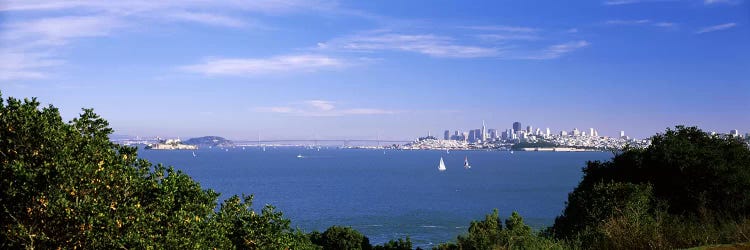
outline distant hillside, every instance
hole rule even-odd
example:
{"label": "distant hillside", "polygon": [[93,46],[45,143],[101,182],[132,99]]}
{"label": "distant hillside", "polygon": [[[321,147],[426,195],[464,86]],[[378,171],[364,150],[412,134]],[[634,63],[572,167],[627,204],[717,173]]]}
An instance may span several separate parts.
{"label": "distant hillside", "polygon": [[233,147],[234,143],[230,140],[228,140],[222,137],[214,136],[203,136],[205,137],[192,138],[187,140],[183,142],[183,144],[196,145],[200,147],[205,147],[209,146],[216,147]]}

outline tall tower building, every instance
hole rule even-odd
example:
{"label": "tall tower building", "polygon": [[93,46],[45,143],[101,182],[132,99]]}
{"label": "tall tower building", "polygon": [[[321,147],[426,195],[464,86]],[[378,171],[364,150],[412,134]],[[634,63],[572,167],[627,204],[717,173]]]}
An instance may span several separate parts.
{"label": "tall tower building", "polygon": [[450,138],[450,132],[449,130],[445,130],[444,133],[444,140],[449,140]]}
{"label": "tall tower building", "polygon": [[546,128],[546,131],[545,136],[549,137],[551,134],[550,128]]}
{"label": "tall tower building", "polygon": [[522,130],[522,126],[520,122],[514,122],[513,124],[513,128],[514,132],[517,132]]}
{"label": "tall tower building", "polygon": [[590,128],[589,131],[589,136],[594,137],[595,135],[595,130],[594,128]]}
{"label": "tall tower building", "polygon": [[487,140],[488,135],[487,133],[485,121],[483,119],[482,123],[482,127],[481,138],[482,142],[488,141]]}
{"label": "tall tower building", "polygon": [[625,136],[625,131],[620,131],[620,138],[624,138]]}
{"label": "tall tower building", "polygon": [[530,124],[529,126],[527,126],[526,130],[527,134],[529,134],[533,133],[533,128]]}

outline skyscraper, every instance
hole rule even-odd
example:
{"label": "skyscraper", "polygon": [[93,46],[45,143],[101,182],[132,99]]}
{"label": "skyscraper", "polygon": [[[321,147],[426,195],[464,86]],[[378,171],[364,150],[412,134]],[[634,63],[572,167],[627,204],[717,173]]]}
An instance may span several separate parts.
{"label": "skyscraper", "polygon": [[550,128],[546,128],[546,131],[545,136],[548,137],[552,134],[551,133]]}
{"label": "skyscraper", "polygon": [[450,140],[450,132],[449,130],[445,130],[444,133],[444,140]]}
{"label": "skyscraper", "polygon": [[527,125],[526,132],[529,134],[533,133],[533,128],[530,124],[528,127]]}
{"label": "skyscraper", "polygon": [[514,132],[520,131],[522,130],[522,126],[520,122],[514,122],[513,124],[513,128]]}
{"label": "skyscraper", "polygon": [[482,124],[481,141],[483,142],[487,141],[488,134],[487,133],[485,122],[483,119]]}
{"label": "skyscraper", "polygon": [[739,135],[739,131],[735,129],[731,130],[730,131],[730,135],[734,137],[738,137]]}
{"label": "skyscraper", "polygon": [[620,138],[625,138],[625,131],[620,131]]}
{"label": "skyscraper", "polygon": [[590,128],[589,131],[589,136],[593,137],[597,135],[595,135],[595,130],[594,128]]}

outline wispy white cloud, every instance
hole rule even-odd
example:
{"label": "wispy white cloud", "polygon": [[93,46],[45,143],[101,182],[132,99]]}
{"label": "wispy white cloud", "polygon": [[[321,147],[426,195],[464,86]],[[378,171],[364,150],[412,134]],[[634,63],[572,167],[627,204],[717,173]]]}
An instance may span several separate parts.
{"label": "wispy white cloud", "polygon": [[328,117],[355,115],[385,115],[398,113],[397,111],[372,108],[345,108],[341,109],[336,107],[334,101],[318,100],[310,100],[292,104],[285,106],[261,107],[253,108],[253,111],[257,112],[283,114],[299,116]]}
{"label": "wispy white cloud", "polygon": [[573,51],[587,47],[591,44],[584,40],[580,40],[582,41],[577,41],[559,44],[553,45],[540,52],[535,55],[529,56],[525,59],[543,60],[548,59],[553,59],[558,58],[564,55]]}
{"label": "wispy white cloud", "polygon": [[603,3],[606,5],[621,5],[638,3],[644,1],[642,0],[608,0]]}
{"label": "wispy white cloud", "polygon": [[704,0],[704,4],[706,5],[719,4],[728,4],[733,5],[742,3],[742,1],[740,0]]}
{"label": "wispy white cloud", "polygon": [[273,14],[314,10],[315,11],[331,10],[336,8],[337,4],[335,1],[317,0],[254,0],[250,1],[234,0],[219,0],[215,1],[193,0],[162,0],[158,1],[148,0],[113,1],[89,0],[67,1],[43,0],[6,0],[0,7],[0,11],[47,11],[68,10],[72,9],[123,14],[132,14],[142,12],[168,12],[177,9],[213,9],[234,10],[258,12]]}
{"label": "wispy white cloud", "polygon": [[695,32],[696,34],[700,34],[718,31],[729,29],[734,27],[738,25],[737,24],[733,22],[729,23],[727,23],[711,26],[702,28]]}
{"label": "wispy white cloud", "polygon": [[663,28],[671,28],[676,26],[676,24],[672,22],[658,22],[647,19],[636,19],[628,20],[616,19],[614,20],[608,20],[604,22],[604,24],[609,25],[618,26],[616,25],[630,26],[634,26],[645,25]]}
{"label": "wispy white cloud", "polygon": [[520,26],[515,26],[495,25],[488,25],[484,26],[461,26],[460,28],[483,31],[499,31],[503,32],[522,33],[534,33],[539,31],[539,29],[530,27]]}
{"label": "wispy white cloud", "polygon": [[642,3],[666,2],[674,2],[683,1],[681,0],[607,0],[602,3],[605,5],[615,5],[613,6],[620,5],[624,5]]}
{"label": "wispy white cloud", "polygon": [[7,23],[3,25],[4,32],[0,33],[0,38],[7,42],[16,43],[26,42],[36,45],[60,45],[65,44],[71,39],[86,37],[106,36],[116,29],[125,25],[121,20],[110,16],[63,16],[61,17],[42,18],[33,20]]}
{"label": "wispy white cloud", "polygon": [[320,70],[341,68],[348,66],[344,60],[323,55],[309,54],[304,54],[300,55],[288,55],[265,58],[220,58],[208,59],[201,63],[179,67],[185,71],[214,76],[224,75],[231,76],[245,76],[274,73],[287,72],[312,72]]}
{"label": "wispy white cloud", "polygon": [[675,23],[671,22],[658,22],[653,24],[653,25],[659,27],[668,28],[675,27],[676,25]]}
{"label": "wispy white cloud", "polygon": [[246,21],[241,19],[228,16],[209,13],[181,11],[168,14],[167,17],[172,19],[184,21],[193,22],[209,25],[217,26],[234,27],[243,27],[249,25]]}
{"label": "wispy white cloud", "polygon": [[62,60],[54,58],[48,54],[42,53],[29,53],[22,50],[18,51],[15,51],[11,49],[2,49],[0,52],[0,74],[0,80],[27,79],[38,79],[48,77],[46,70],[51,67],[60,65],[64,63]]}
{"label": "wispy white cloud", "polygon": [[541,39],[540,36],[532,34],[481,34],[476,36],[481,40],[492,41],[497,41],[518,40],[537,40]]}
{"label": "wispy white cloud", "polygon": [[[233,28],[258,28],[263,26],[246,17],[248,12],[270,15],[310,11],[333,12],[337,6],[335,2],[326,0],[254,0],[250,1],[236,0],[213,1],[195,0],[144,0],[122,1],[83,0],[71,1],[34,0],[7,0],[0,2],[0,16],[9,13],[19,13],[12,19],[5,19],[0,25],[0,44],[4,44],[3,60],[0,75],[7,79],[41,78],[57,66],[65,64],[63,47],[78,39],[118,35],[124,30],[142,30],[151,25],[169,22],[185,22]],[[326,62],[312,60],[310,69]],[[63,16],[59,13],[69,13]]]}
{"label": "wispy white cloud", "polygon": [[389,51],[405,51],[418,53],[434,57],[451,58],[472,58],[497,56],[500,52],[497,48],[460,44],[451,37],[426,34],[405,34],[376,31],[363,34],[345,37],[318,44],[318,49],[328,49],[358,52]]}
{"label": "wispy white cloud", "polygon": [[606,24],[613,25],[630,25],[647,24],[651,22],[650,20],[646,19],[640,19],[636,20],[609,20],[605,22]]}
{"label": "wispy white cloud", "polygon": [[56,51],[74,39],[89,37],[107,36],[115,29],[124,25],[118,19],[106,16],[64,16],[60,17],[44,18],[27,21],[5,23],[0,26],[0,42],[6,46],[0,52],[0,58],[4,58],[0,62],[0,79],[33,79],[46,77],[50,69],[65,63]]}

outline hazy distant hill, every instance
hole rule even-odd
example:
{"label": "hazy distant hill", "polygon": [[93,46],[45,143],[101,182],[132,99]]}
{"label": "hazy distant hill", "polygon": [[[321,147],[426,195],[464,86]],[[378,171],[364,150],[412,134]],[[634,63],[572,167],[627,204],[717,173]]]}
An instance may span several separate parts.
{"label": "hazy distant hill", "polygon": [[184,143],[182,144],[196,145],[200,147],[205,147],[209,146],[216,147],[233,147],[234,143],[230,140],[228,140],[222,137],[214,136],[203,136],[205,137],[192,138],[182,142]]}

